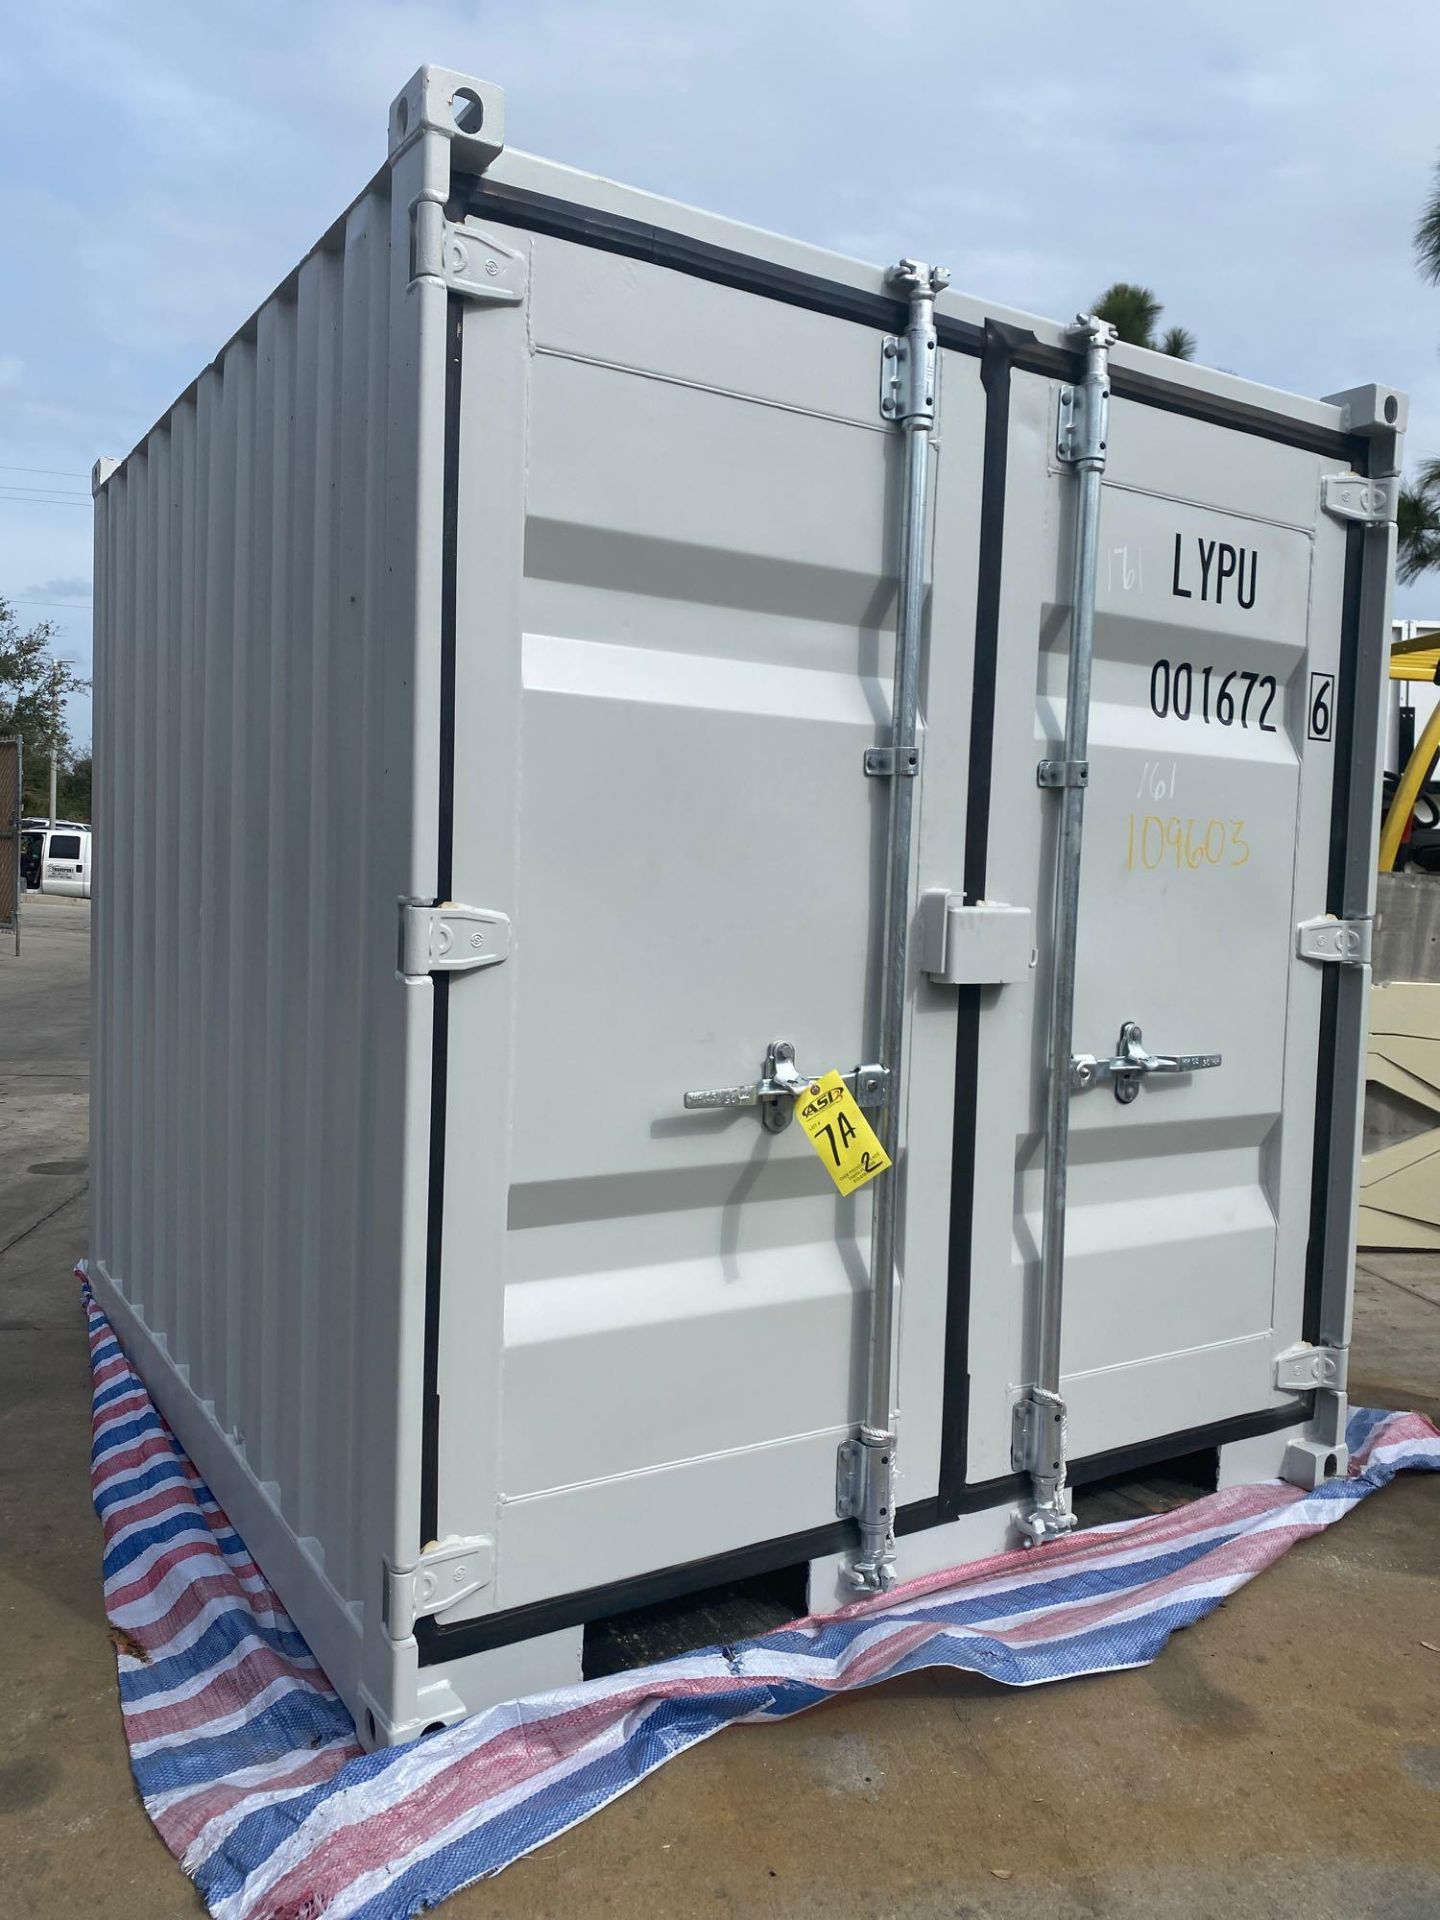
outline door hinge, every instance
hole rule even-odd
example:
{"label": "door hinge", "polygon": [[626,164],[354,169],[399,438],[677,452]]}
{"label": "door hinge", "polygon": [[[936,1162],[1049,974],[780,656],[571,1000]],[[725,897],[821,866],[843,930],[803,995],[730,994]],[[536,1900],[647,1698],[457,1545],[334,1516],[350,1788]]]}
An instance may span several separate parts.
{"label": "door hinge", "polygon": [[1305,1392],[1320,1389],[1343,1391],[1347,1387],[1348,1365],[1348,1347],[1314,1345],[1301,1342],[1274,1357],[1274,1385],[1278,1391]]}
{"label": "door hinge", "polygon": [[436,201],[421,197],[412,204],[411,281],[426,278],[440,281],[449,291],[467,298],[490,303],[517,304],[525,298],[527,271],[526,256],[505,246],[476,226],[449,221]]}
{"label": "door hinge", "polygon": [[1300,923],[1297,928],[1297,955],[1314,963],[1354,966],[1368,965],[1371,960],[1373,922],[1369,919],[1342,919],[1326,914]]}
{"label": "door hinge", "polygon": [[503,962],[510,953],[511,922],[503,912],[447,902],[432,906],[400,902],[400,971],[409,977],[441,972],[473,970]]}
{"label": "door hinge", "polygon": [[438,1615],[486,1588],[494,1578],[494,1539],[488,1536],[466,1537],[453,1536],[426,1548],[415,1565],[397,1568],[384,1561],[384,1620],[387,1633],[395,1642],[410,1638],[418,1619]]}
{"label": "door hinge", "polygon": [[1339,519],[1369,525],[1383,525],[1396,521],[1400,481],[1398,473],[1372,479],[1352,472],[1342,473],[1322,477],[1321,503],[1324,511]]}

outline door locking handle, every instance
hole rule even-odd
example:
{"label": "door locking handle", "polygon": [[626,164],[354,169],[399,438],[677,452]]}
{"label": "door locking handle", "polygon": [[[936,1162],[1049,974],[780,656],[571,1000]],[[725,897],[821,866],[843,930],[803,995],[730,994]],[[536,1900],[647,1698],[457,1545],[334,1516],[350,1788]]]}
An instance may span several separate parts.
{"label": "door locking handle", "polygon": [[[760,1081],[737,1086],[686,1091],[682,1102],[686,1111],[721,1110],[736,1107],[759,1106],[763,1125],[768,1132],[782,1132],[792,1119],[796,1097],[809,1085],[810,1076],[801,1073],[795,1063],[795,1048],[790,1042],[773,1043],[767,1050]],[[860,1066],[842,1076],[861,1108],[882,1106],[889,1080],[889,1070],[877,1064]]]}
{"label": "door locking handle", "polygon": [[1117,1054],[1105,1060],[1092,1055],[1075,1055],[1071,1061],[1071,1091],[1082,1092],[1107,1082],[1112,1084],[1116,1100],[1127,1105],[1137,1097],[1143,1077],[1153,1074],[1185,1074],[1218,1067],[1223,1063],[1220,1053],[1192,1054],[1171,1056],[1152,1054],[1144,1048],[1141,1026],[1133,1022],[1125,1022],[1120,1029]]}

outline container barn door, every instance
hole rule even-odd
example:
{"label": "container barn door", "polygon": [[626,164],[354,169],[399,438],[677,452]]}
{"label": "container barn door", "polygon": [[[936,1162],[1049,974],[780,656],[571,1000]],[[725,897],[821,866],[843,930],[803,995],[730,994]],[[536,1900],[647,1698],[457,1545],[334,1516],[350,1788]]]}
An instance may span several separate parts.
{"label": "container barn door", "polygon": [[[1062,1367],[1075,1458],[1284,1407],[1274,1382],[1274,1354],[1301,1339],[1320,1038],[1321,968],[1297,956],[1297,923],[1325,912],[1347,531],[1320,511],[1320,477],[1345,463],[1147,405],[1114,401],[1102,518],[1074,1033],[1074,1053],[1116,1058],[1131,1027],[1152,1054],[1219,1056],[1206,1070],[1147,1078],[1127,1103],[1107,1083],[1073,1096]],[[1056,799],[1036,789],[1034,765],[1063,739],[1073,478],[1053,461],[1055,383],[1017,375],[1011,406],[1032,457],[1010,466],[999,682],[989,885],[998,898],[1034,900],[1043,943],[1034,1005],[1001,1002],[980,1037],[979,1075],[995,1131],[982,1135],[977,1185],[969,1479],[1008,1471],[1013,1383],[1030,1377],[1023,1303],[1039,1264],[1047,955]]]}
{"label": "container barn door", "polygon": [[[879,331],[570,242],[500,233],[530,258],[527,307],[464,312],[461,369],[452,897],[512,917],[506,963],[450,982],[443,1270],[439,1309],[437,1533],[496,1533],[496,1580],[475,1605],[510,1608],[835,1523],[835,1449],[860,1413],[867,1314],[871,1196],[839,1196],[799,1128],[767,1132],[756,1108],[687,1113],[686,1091],[758,1082],[770,1044],[788,1041],[803,1072],[850,1071],[874,1055],[874,930],[882,881],[887,788],[864,774],[864,748],[887,738],[898,541],[899,435],[881,421]],[[922,804],[961,846],[974,559],[969,489],[979,443],[975,363],[947,369],[939,442],[954,529],[933,594],[948,644],[929,686],[956,722],[924,771]],[[934,1104],[928,1260],[943,1275],[954,1000],[935,996],[945,1038],[916,1054],[911,1101]],[[905,1334],[929,1355],[928,1386],[914,1397],[916,1493],[935,1469],[941,1323],[919,1308]]]}

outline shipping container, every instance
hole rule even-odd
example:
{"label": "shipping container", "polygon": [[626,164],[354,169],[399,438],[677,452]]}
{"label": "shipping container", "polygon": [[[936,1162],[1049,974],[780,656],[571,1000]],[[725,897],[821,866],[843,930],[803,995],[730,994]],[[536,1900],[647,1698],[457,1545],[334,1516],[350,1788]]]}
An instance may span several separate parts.
{"label": "shipping container", "polygon": [[1116,343],[1103,322],[1048,323],[954,291],[924,263],[867,266],[512,150],[495,86],[430,66],[394,102],[387,163],[352,206],[126,459],[97,465],[93,1286],[156,1400],[374,1744],[580,1673],[587,1626],[635,1607],[776,1568],[803,1575],[813,1609],[1068,1527],[1074,1488],[1124,1469],[1200,1454],[1224,1483],[1280,1473],[1307,1484],[1341,1468],[1378,779],[1402,396],[1376,384],[1309,401]]}

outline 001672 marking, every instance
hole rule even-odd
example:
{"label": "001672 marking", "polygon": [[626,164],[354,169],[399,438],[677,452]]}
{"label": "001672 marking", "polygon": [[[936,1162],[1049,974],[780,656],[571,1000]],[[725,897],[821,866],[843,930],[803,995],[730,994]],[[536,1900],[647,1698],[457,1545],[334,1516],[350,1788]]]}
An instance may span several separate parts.
{"label": "001672 marking", "polygon": [[1280,730],[1269,718],[1278,690],[1276,676],[1248,670],[1228,670],[1216,680],[1216,669],[1209,665],[1197,668],[1190,661],[1155,660],[1150,679],[1150,704],[1156,717],[1248,728],[1274,734]]}

